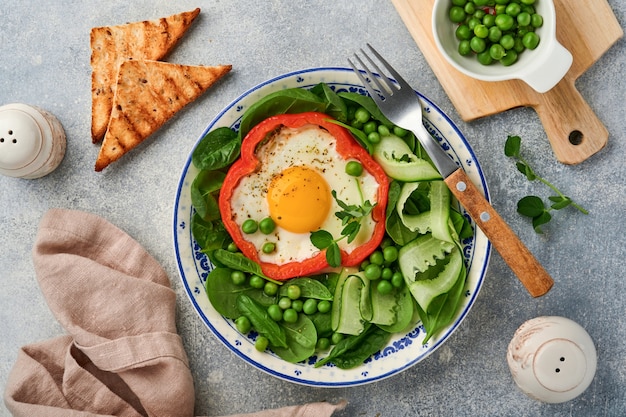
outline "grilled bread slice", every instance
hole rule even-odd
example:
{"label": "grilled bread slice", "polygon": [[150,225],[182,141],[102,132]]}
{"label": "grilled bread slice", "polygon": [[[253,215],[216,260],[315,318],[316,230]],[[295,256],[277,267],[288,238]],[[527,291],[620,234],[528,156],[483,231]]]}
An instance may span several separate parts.
{"label": "grilled bread slice", "polygon": [[95,171],[101,171],[140,143],[157,130],[177,112],[200,96],[219,79],[231,70],[231,65],[207,66],[193,66],[176,64],[159,61],[147,61],[127,60],[120,65],[111,117],[106,132],[95,166]]}
{"label": "grilled bread slice", "polygon": [[199,8],[193,10],[158,19],[113,26],[97,27],[92,29],[90,34],[92,79],[92,115],[91,134],[93,143],[99,142],[104,136],[111,113],[118,70],[120,63],[127,60],[159,60],[166,56],[182,37],[200,12]]}

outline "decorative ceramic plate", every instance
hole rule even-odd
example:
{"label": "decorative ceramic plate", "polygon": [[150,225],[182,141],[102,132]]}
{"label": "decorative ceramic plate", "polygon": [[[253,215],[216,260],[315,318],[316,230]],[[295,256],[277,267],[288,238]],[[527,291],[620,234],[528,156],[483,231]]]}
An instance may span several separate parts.
{"label": "decorative ceramic plate", "polygon": [[[307,361],[295,364],[284,361],[270,352],[259,353],[254,347],[253,336],[243,335],[237,331],[233,321],[225,318],[214,310],[205,292],[205,280],[213,267],[193,238],[190,225],[194,210],[191,203],[190,187],[198,172],[192,163],[191,153],[184,167],[176,194],[173,223],[174,245],[179,273],[189,299],[200,318],[219,340],[235,354],[251,365],[271,375],[290,382],[319,387],[344,387],[370,383],[395,375],[420,362],[445,342],[458,327],[469,311],[479,292],[485,275],[490,254],[490,242],[472,222],[475,232],[473,237],[463,242],[465,259],[469,268],[463,300],[453,323],[423,344],[425,332],[420,323],[407,334],[394,334],[386,348],[373,355],[363,364],[353,369],[343,370],[328,364],[315,369],[314,363],[322,357],[312,357]],[[314,68],[289,73],[264,82],[244,93],[219,113],[209,124],[198,141],[213,129],[224,126],[237,129],[243,114],[257,100],[277,90],[296,87],[309,88],[321,82],[326,83],[337,92],[348,91],[367,94],[365,89],[351,69],[345,68]],[[423,105],[425,126],[442,147],[461,166],[489,200],[485,178],[470,146],[459,130],[447,116],[427,98],[418,93]]]}

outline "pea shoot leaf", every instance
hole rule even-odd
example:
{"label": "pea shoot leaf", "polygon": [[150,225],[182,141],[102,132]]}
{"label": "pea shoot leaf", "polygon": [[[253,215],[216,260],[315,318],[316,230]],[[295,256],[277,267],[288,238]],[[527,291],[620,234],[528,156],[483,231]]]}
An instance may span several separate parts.
{"label": "pea shoot leaf", "polygon": [[516,168],[520,172],[530,181],[538,180],[556,193],[558,195],[547,197],[552,203],[547,208],[542,199],[536,196],[526,196],[519,200],[517,206],[517,211],[522,215],[532,218],[532,224],[536,233],[543,233],[541,226],[547,223],[552,219],[551,210],[561,210],[571,205],[584,214],[588,214],[588,211],[581,206],[574,202],[571,198],[566,196],[550,182],[535,173],[528,163],[521,157],[521,138],[518,136],[508,136],[505,143],[504,152],[506,156],[516,160]]}

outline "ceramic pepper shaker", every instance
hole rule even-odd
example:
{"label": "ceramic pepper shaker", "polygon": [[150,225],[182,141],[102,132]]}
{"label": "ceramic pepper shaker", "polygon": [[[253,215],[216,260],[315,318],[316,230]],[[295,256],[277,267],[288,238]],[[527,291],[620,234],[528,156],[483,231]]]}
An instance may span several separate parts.
{"label": "ceramic pepper shaker", "polygon": [[585,329],[575,322],[567,318],[555,316],[543,316],[527,321],[519,327],[509,345],[507,353],[507,359],[513,378],[520,389],[531,398],[548,403],[559,403],[571,400],[586,390],[594,378],[597,364],[597,355],[593,341]]}
{"label": "ceramic pepper shaker", "polygon": [[0,174],[8,176],[30,179],[39,178],[52,172],[60,163],[65,155],[66,145],[66,137],[62,126],[56,117],[50,113],[37,107],[18,103],[4,105],[0,107]]}

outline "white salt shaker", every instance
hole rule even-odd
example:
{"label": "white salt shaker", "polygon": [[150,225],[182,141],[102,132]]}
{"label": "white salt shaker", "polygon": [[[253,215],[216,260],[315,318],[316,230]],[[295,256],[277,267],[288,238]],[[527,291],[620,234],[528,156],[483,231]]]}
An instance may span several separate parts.
{"label": "white salt shaker", "polygon": [[54,115],[38,107],[17,103],[0,106],[0,174],[8,176],[30,179],[42,177],[53,171],[60,163],[65,155],[66,145],[66,136],[61,124]]}
{"label": "white salt shaker", "polygon": [[529,320],[519,327],[509,345],[507,353],[507,360],[514,380],[522,392],[534,399],[548,403],[559,403],[571,400],[585,391],[591,383],[596,372],[597,356],[593,341],[585,329],[575,322],[567,318],[555,316],[544,316]]}

